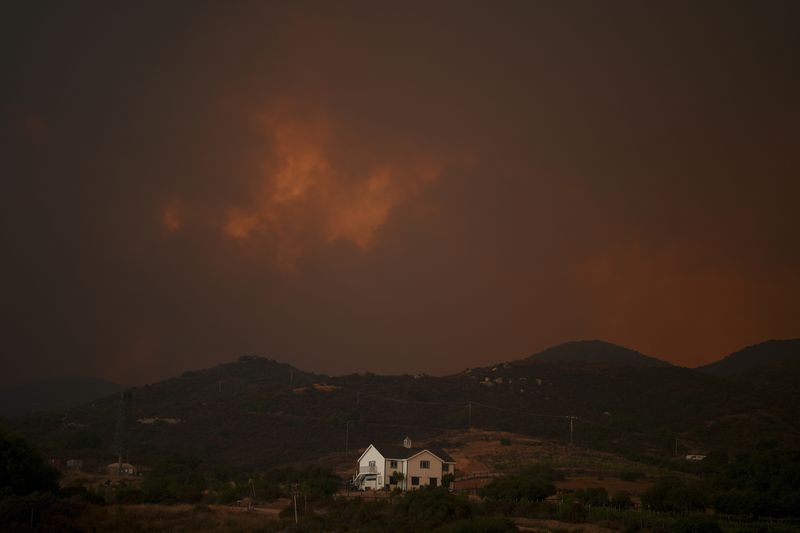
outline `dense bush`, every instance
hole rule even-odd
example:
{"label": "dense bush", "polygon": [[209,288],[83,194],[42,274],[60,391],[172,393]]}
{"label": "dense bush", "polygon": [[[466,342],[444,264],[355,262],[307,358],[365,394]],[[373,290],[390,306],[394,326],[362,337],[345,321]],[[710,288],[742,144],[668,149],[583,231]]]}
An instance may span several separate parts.
{"label": "dense bush", "polygon": [[519,531],[512,520],[506,518],[488,517],[474,517],[476,518],[458,520],[436,531],[443,533],[506,533]]}
{"label": "dense bush", "polygon": [[657,511],[680,512],[685,512],[705,509],[709,503],[705,493],[695,484],[687,483],[678,477],[667,477],[660,480],[646,491],[642,497],[642,503],[646,508]]}
{"label": "dense bush", "polygon": [[39,454],[32,445],[22,438],[0,431],[0,497],[11,495],[23,496],[35,492],[54,492],[58,490],[58,483],[59,473],[44,462]]}
{"label": "dense bush", "polygon": [[619,479],[625,481],[635,481],[640,478],[645,477],[641,471],[631,470],[626,470],[628,471],[623,471],[618,474]]}
{"label": "dense bush", "polygon": [[629,493],[624,491],[617,491],[614,495],[610,501],[610,505],[618,509],[624,510],[631,509],[634,505]]}
{"label": "dense bush", "polygon": [[470,518],[472,514],[472,507],[466,497],[454,495],[446,489],[440,487],[434,488],[425,487],[408,494],[396,504],[395,509],[404,515],[408,516],[411,522],[412,530],[419,531],[449,523],[461,519]]}
{"label": "dense bush", "polygon": [[3,528],[19,523],[29,524],[46,511],[56,500],[59,473],[44,462],[33,446],[22,438],[0,431],[0,522]]}
{"label": "dense bush", "polygon": [[675,521],[670,529],[672,533],[722,533],[722,529],[713,518],[702,515],[692,515],[686,517],[680,518]]}
{"label": "dense bush", "polygon": [[200,501],[206,485],[205,478],[198,470],[200,461],[195,459],[175,457],[158,463],[146,476],[142,484],[141,489],[144,501],[151,503],[164,503],[169,504],[181,502],[195,503]]}
{"label": "dense bush", "polygon": [[609,500],[607,492],[603,487],[590,487],[585,489],[580,489],[575,492],[575,496],[578,501],[585,505],[600,506],[606,506],[609,504]]}
{"label": "dense bush", "polygon": [[563,477],[559,472],[549,467],[537,466],[525,470],[518,475],[498,478],[480,490],[479,494],[483,497],[492,500],[517,502],[541,500],[555,493],[554,481]]}
{"label": "dense bush", "polygon": [[800,450],[779,449],[774,443],[762,443],[754,449],[744,454],[739,455],[733,463],[725,465],[713,482],[717,490],[713,501],[715,509],[721,512],[733,514],[747,514],[757,516],[800,516]]}

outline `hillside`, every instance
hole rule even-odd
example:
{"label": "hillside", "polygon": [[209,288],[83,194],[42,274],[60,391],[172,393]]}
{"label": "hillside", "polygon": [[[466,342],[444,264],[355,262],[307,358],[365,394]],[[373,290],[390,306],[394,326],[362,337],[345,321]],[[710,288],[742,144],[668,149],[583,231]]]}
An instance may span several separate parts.
{"label": "hillside", "polygon": [[27,413],[44,412],[58,412],[87,403],[94,399],[109,395],[124,389],[123,386],[97,378],[85,377],[65,377],[38,381],[0,390],[0,416],[20,416]]}
{"label": "hillside", "polygon": [[787,340],[771,340],[747,347],[731,354],[716,362],[696,368],[700,371],[717,376],[729,377],[762,367],[773,366],[792,361],[800,361],[800,339],[791,339]]}
{"label": "hillside", "polygon": [[[257,357],[244,357],[239,360],[132,390],[127,412],[125,440],[132,461],[149,465],[163,456],[175,454],[200,458],[207,464],[246,468],[264,468],[357,449],[372,443],[395,443],[406,434],[417,440],[433,439],[444,432],[474,428],[518,433],[565,442],[570,439],[568,416],[575,416],[573,439],[581,447],[652,456],[656,460],[670,460],[676,436],[680,439],[682,451],[691,449],[735,451],[747,449],[760,439],[771,438],[793,444],[800,443],[800,426],[788,404],[795,405],[796,387],[775,395],[772,374],[762,376],[758,386],[669,365],[636,366],[594,361],[543,361],[535,357],[441,377],[358,374],[334,377],[303,372],[287,364]],[[80,457],[99,465],[112,461],[120,399],[116,394],[67,411],[64,416],[33,416],[7,421],[5,425],[33,439],[48,455]]]}
{"label": "hillside", "polygon": [[670,363],[645,355],[633,350],[599,340],[590,340],[586,341],[577,341],[564,343],[547,349],[528,358],[538,362],[583,362],[601,364],[613,366],[650,367],[669,367]]}

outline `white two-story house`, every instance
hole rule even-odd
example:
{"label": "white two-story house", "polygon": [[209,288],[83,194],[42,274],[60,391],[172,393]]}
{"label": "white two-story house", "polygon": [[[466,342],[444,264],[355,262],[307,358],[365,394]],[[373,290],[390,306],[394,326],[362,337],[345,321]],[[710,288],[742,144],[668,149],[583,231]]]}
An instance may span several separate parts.
{"label": "white two-story house", "polygon": [[442,479],[449,474],[455,475],[455,460],[441,449],[412,447],[410,438],[406,437],[402,446],[378,445],[371,444],[358,459],[357,471],[352,480],[353,486],[358,489],[387,490],[398,488],[405,490],[413,490],[423,486],[437,486],[442,484]]}

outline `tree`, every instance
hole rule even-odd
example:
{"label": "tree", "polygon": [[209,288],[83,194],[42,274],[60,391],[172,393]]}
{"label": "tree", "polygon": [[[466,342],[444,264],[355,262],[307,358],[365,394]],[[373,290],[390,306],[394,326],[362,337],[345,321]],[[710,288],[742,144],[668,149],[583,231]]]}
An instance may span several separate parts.
{"label": "tree", "polygon": [[441,487],[424,487],[410,493],[399,502],[395,509],[402,515],[411,518],[410,530],[421,531],[431,530],[441,525],[448,524],[461,519],[472,518],[472,508],[466,497],[452,494],[447,490]]}
{"label": "tree", "polygon": [[704,492],[694,484],[688,484],[678,477],[667,477],[660,480],[646,491],[642,497],[642,502],[645,507],[655,511],[686,512],[696,510],[704,510],[708,504],[708,500]]}
{"label": "tree", "polygon": [[405,480],[405,476],[403,472],[394,471],[391,476],[395,483],[401,485],[404,489],[404,485],[403,481]]}
{"label": "tree", "polygon": [[454,481],[455,477],[453,473],[448,473],[443,476],[442,481],[442,485],[445,487],[449,487]]}
{"label": "tree", "polygon": [[202,493],[205,488],[205,478],[198,472],[199,460],[188,458],[173,458],[157,464],[145,478],[142,484],[142,490],[145,501],[153,503],[174,503],[183,502],[194,503],[199,502],[202,497]]}
{"label": "tree", "polygon": [[26,495],[35,492],[57,492],[59,472],[46,464],[33,446],[22,438],[0,431],[0,494]]}
{"label": "tree", "polygon": [[609,504],[609,500],[607,492],[603,487],[588,487],[590,488],[580,489],[576,491],[575,495],[578,500],[585,505],[598,506],[606,506]]}
{"label": "tree", "polygon": [[633,501],[632,501],[629,493],[624,491],[619,491],[615,493],[610,502],[611,506],[616,508],[625,510],[633,507]]}
{"label": "tree", "polygon": [[524,500],[533,501],[541,500],[555,493],[554,481],[563,476],[558,472],[548,467],[538,466],[529,468],[518,475],[495,479],[488,485],[482,488],[479,493],[482,497],[493,500],[520,502]]}
{"label": "tree", "polygon": [[10,528],[11,524],[27,523],[35,515],[39,515],[55,502],[55,494],[58,490],[58,471],[46,464],[32,445],[22,438],[0,431],[0,524],[2,529]]}

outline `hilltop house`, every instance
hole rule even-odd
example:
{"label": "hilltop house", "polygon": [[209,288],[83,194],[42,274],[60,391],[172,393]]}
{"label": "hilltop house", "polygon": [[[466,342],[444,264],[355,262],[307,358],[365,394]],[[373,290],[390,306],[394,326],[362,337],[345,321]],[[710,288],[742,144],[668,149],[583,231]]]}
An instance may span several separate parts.
{"label": "hilltop house", "polygon": [[413,490],[423,486],[440,486],[444,477],[455,472],[455,460],[441,449],[412,447],[410,438],[406,437],[402,446],[378,445],[370,444],[358,460],[357,470],[352,480],[352,485],[359,490],[376,490],[381,489],[390,490],[396,488],[403,490]]}

